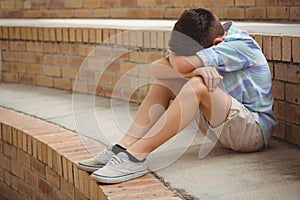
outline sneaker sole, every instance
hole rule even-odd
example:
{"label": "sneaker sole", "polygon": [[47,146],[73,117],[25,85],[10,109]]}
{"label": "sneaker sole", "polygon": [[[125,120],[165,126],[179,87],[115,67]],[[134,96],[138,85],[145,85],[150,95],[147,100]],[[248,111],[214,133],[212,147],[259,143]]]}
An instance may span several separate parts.
{"label": "sneaker sole", "polygon": [[78,163],[77,165],[77,169],[78,168],[85,171],[89,172],[93,172],[98,170],[99,169],[105,166],[106,165],[96,165],[98,166],[92,165],[87,165],[80,163]]}
{"label": "sneaker sole", "polygon": [[91,178],[95,181],[97,182],[110,184],[119,183],[134,179],[142,176],[148,173],[150,171],[146,170],[142,170],[144,171],[134,172],[136,173],[131,173],[119,176],[104,176],[93,173],[91,174]]}

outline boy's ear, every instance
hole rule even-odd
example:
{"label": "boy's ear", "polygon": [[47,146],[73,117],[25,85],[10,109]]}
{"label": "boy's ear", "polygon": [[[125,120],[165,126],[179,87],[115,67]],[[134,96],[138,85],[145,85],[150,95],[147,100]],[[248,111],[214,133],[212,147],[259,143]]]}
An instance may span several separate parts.
{"label": "boy's ear", "polygon": [[224,40],[220,37],[218,37],[213,40],[213,45],[216,45],[222,42]]}

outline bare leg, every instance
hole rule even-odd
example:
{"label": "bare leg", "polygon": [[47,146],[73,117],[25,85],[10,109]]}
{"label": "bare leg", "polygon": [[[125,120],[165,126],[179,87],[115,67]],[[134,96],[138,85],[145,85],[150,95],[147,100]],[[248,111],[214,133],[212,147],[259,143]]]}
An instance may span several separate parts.
{"label": "bare leg", "polygon": [[[144,136],[163,114],[169,106],[171,100],[175,98],[175,94],[173,93],[177,93],[183,85],[183,80],[157,80],[151,87],[149,92],[139,108],[133,122],[127,132],[119,142],[119,144],[125,148],[129,148],[131,146]],[[164,59],[156,61],[156,64],[163,65],[168,67],[169,63]]]}
{"label": "bare leg", "polygon": [[[193,119],[199,107],[204,116],[214,125],[217,125],[223,122],[228,114],[231,102],[229,96],[220,89],[216,89],[213,94],[209,92],[201,77],[193,77],[183,86],[180,92],[173,102],[162,116],[157,121],[151,128],[144,137],[132,144],[127,150],[133,155],[137,158],[142,160],[151,152],[159,146],[171,138],[180,131],[188,125]],[[213,111],[212,104],[217,104],[217,108],[223,108],[223,115],[218,114],[218,112]]]}

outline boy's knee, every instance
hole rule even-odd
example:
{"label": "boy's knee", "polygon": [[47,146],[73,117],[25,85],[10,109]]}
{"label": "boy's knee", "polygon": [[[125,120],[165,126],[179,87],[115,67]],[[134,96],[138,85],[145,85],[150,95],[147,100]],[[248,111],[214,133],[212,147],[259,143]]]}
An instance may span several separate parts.
{"label": "boy's knee", "polygon": [[203,80],[202,77],[198,76],[197,77],[193,77],[186,83],[189,84],[189,87],[192,87],[193,91],[198,95],[196,96],[200,95],[203,95],[203,93],[207,93],[208,91],[208,89]]}
{"label": "boy's knee", "polygon": [[164,58],[162,58],[157,60],[156,60],[151,63],[151,65],[165,65],[169,62]]}

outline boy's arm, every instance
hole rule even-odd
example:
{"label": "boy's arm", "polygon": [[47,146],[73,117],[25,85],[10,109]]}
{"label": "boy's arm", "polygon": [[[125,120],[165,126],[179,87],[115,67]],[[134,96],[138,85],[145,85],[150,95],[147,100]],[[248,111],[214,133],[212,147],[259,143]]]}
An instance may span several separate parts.
{"label": "boy's arm", "polygon": [[166,57],[162,59],[160,59],[152,63],[150,67],[150,71],[151,75],[158,79],[164,79],[185,78],[190,78],[195,75],[191,74],[197,67],[202,66],[202,63],[198,56],[191,56],[187,57],[179,56],[169,51],[168,50]]}
{"label": "boy's arm", "polygon": [[212,91],[218,87],[219,81],[223,79],[223,77],[219,75],[218,70],[214,67],[203,67],[203,63],[201,59],[197,56],[190,56],[186,57],[177,55],[172,53],[173,52],[168,52],[166,58],[157,61],[152,64],[150,68],[151,73],[155,78],[160,79],[165,79],[186,78],[190,78],[196,76],[201,76],[210,91]]}

